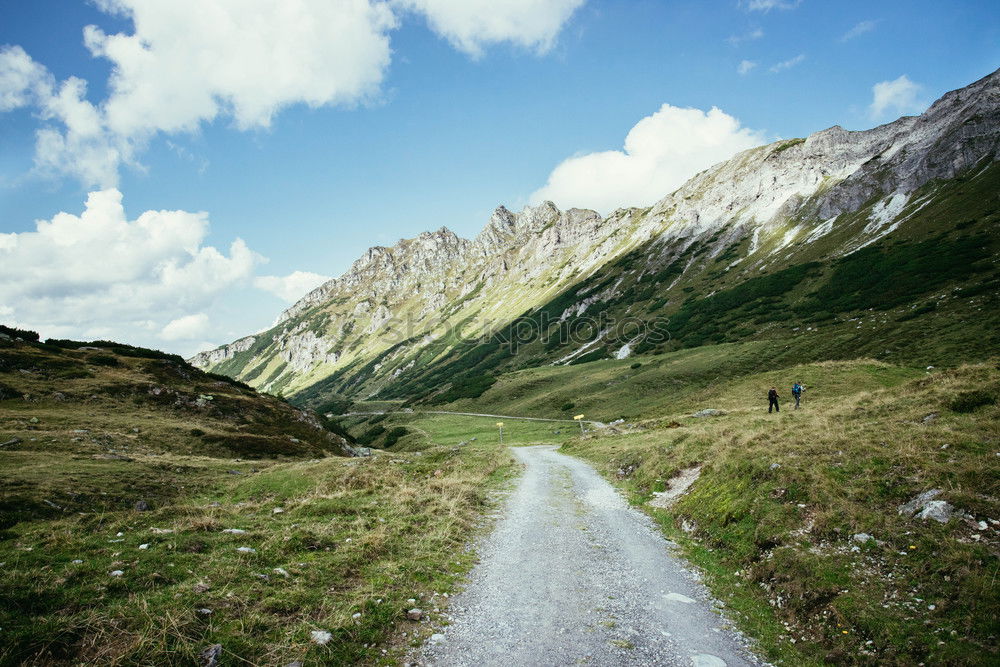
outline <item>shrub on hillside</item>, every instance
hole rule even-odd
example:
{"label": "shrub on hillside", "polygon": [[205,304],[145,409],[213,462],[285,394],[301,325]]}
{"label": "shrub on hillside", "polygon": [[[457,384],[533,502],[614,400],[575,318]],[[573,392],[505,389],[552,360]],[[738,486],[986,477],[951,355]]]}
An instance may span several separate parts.
{"label": "shrub on hillside", "polygon": [[404,426],[398,426],[393,428],[387,433],[383,442],[383,447],[387,449],[392,447],[403,437],[409,432]]}
{"label": "shrub on hillside", "polygon": [[32,342],[37,342],[40,338],[39,334],[33,331],[19,329],[12,327],[8,327],[4,325],[0,325],[0,333],[4,334],[13,338],[16,338]]}
{"label": "shrub on hillside", "polygon": [[17,390],[7,385],[0,383],[0,400],[7,400],[19,398],[23,398],[23,394]]}
{"label": "shrub on hillside", "polygon": [[958,394],[949,402],[948,407],[953,411],[959,413],[969,413],[980,407],[993,404],[997,402],[997,396],[995,392],[984,390],[971,390],[973,391],[962,392]]}
{"label": "shrub on hillside", "polygon": [[356,439],[357,443],[364,446],[367,446],[371,444],[386,431],[385,427],[381,425],[375,425],[369,429],[363,434]]}

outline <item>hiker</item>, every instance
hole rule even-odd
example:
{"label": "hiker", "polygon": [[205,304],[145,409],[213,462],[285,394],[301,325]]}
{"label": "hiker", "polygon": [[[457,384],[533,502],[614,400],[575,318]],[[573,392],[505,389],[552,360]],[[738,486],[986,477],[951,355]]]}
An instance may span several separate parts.
{"label": "hiker", "polygon": [[804,390],[804,386],[797,380],[792,387],[792,395],[795,401],[794,409],[798,409],[800,404],[801,395]]}
{"label": "hiker", "polygon": [[775,387],[772,387],[768,393],[769,407],[768,412],[771,413],[772,409],[777,412],[780,412],[778,401],[778,393]]}

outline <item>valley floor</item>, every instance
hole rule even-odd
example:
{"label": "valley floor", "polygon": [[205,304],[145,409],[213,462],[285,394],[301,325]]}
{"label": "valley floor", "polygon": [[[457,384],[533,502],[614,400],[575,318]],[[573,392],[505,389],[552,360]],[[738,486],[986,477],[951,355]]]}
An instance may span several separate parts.
{"label": "valley floor", "polygon": [[[728,348],[631,362],[604,362],[517,376],[487,392],[479,406],[446,407],[476,413],[530,414],[586,412],[588,418],[637,410],[627,421],[581,434],[577,424],[505,419],[503,447],[494,417],[410,413],[351,418],[343,425],[387,448],[368,458],[242,460],[197,454],[205,437],[191,433],[165,453],[166,427],[154,419],[138,422],[133,403],[6,399],[0,405],[0,486],[7,518],[0,534],[0,664],[198,664],[200,653],[218,646],[220,664],[400,664],[453,614],[455,623],[426,654],[448,664],[464,647],[527,637],[551,663],[589,654],[596,663],[649,663],[653,651],[667,650],[682,659],[749,661],[710,610],[707,596],[669,554],[668,544],[576,459],[584,459],[650,517],[700,570],[713,596],[725,603],[726,617],[755,640],[758,653],[776,665],[992,665],[998,661],[1000,541],[1000,367],[994,362],[948,369],[907,368],[868,360],[817,363],[761,373],[725,374]],[[483,545],[468,593],[447,608],[473,564],[476,527],[495,506],[488,500],[516,471],[507,445],[549,445],[513,450],[529,464],[520,488],[538,491],[511,505],[512,520]],[[796,379],[808,386],[802,408],[769,415],[763,397],[771,384],[786,389]],[[702,471],[690,489],[667,510],[647,504],[694,466]],[[930,491],[942,522],[904,509],[908,502]],[[693,619],[712,641],[690,644],[672,608]],[[133,503],[154,494],[158,501],[142,512]],[[553,382],[574,395],[552,399]],[[492,587],[501,572],[516,585]],[[406,619],[413,606],[425,611],[418,621]],[[571,399],[584,406],[558,410]]]}
{"label": "valley floor", "polygon": [[[651,376],[634,402],[649,405],[648,415],[580,433],[558,425],[508,421],[504,444],[562,444],[559,451],[587,461],[649,515],[702,573],[713,595],[725,603],[728,618],[756,641],[760,654],[774,664],[939,665],[993,665],[1000,657],[996,619],[1000,614],[997,574],[1000,560],[1000,367],[994,362],[947,369],[908,368],[870,360],[823,362],[758,373],[726,375],[722,365],[710,370],[717,380],[707,383],[704,371],[692,382],[690,354],[657,357],[643,364]],[[466,441],[471,434],[481,446],[500,446],[491,419],[417,413],[385,416],[379,427],[402,430],[396,446],[406,450]],[[562,385],[572,383],[576,398],[596,407],[595,398],[584,391],[589,379],[595,394],[618,400],[611,410],[630,403],[624,389],[637,370],[624,363],[598,362],[560,371]],[[482,411],[494,411],[506,394],[538,414],[550,398],[551,383],[524,372],[483,395]],[[558,565],[535,579],[560,581],[576,561],[585,562],[589,575],[614,578],[619,570],[586,561],[589,548],[583,545],[568,563]],[[656,500],[697,468],[701,471],[694,484],[667,509]],[[800,410],[791,409],[787,388],[797,379],[808,387]],[[487,607],[484,631],[506,613],[521,614],[516,606]],[[783,397],[781,413],[767,414],[766,391],[777,385]],[[554,521],[548,531],[573,530]],[[367,422],[357,422],[353,431],[367,432]],[[460,409],[474,411],[476,406],[464,401]],[[488,545],[482,560],[492,559]]]}

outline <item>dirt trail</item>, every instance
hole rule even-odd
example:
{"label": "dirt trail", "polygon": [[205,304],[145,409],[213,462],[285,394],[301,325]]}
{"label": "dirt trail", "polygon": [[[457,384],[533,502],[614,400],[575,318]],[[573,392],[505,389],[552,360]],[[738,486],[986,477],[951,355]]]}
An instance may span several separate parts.
{"label": "dirt trail", "polygon": [[671,553],[672,546],[658,533],[649,518],[630,507],[620,495],[586,463],[558,453],[553,445],[513,449],[526,468],[492,534],[479,545],[480,562],[472,571],[468,588],[453,598],[449,612],[451,623],[414,658],[421,665],[691,665],[703,667],[758,665],[741,636],[729,629],[693,572]]}

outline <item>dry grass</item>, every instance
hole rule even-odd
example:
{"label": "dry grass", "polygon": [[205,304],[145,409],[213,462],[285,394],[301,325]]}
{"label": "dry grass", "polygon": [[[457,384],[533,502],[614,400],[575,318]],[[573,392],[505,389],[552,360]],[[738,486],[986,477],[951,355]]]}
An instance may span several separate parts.
{"label": "dry grass", "polygon": [[[651,510],[672,535],[687,545],[688,554],[713,574],[718,593],[743,614],[745,624],[775,658],[794,664],[841,662],[857,664],[988,664],[997,659],[996,616],[1000,614],[996,583],[1000,544],[1000,412],[1000,373],[994,363],[932,373],[894,388],[864,391],[873,373],[892,372],[871,362],[823,363],[800,371],[817,377],[800,410],[768,415],[759,399],[759,388],[778,383],[770,374],[718,386],[712,407],[723,406],[728,415],[696,420],[679,413],[654,422],[661,425],[675,421],[682,426],[594,438],[567,445],[568,451],[589,459],[620,480],[641,503],[681,469],[702,463],[702,477],[671,511]],[[970,516],[943,524],[900,516],[895,508],[931,487],[943,490],[940,497]],[[950,409],[957,397],[974,390],[993,396],[992,401],[964,414]],[[851,537],[862,532],[878,540],[861,545]]]}
{"label": "dry grass", "polygon": [[[498,448],[468,446],[460,451],[440,447],[416,454],[378,456],[368,459],[328,459],[272,465],[259,473],[231,476],[212,468],[213,482],[199,493],[181,497],[150,512],[105,512],[17,524],[0,546],[5,577],[0,589],[4,643],[0,648],[0,664],[192,664],[204,645],[223,644],[225,664],[272,665],[297,660],[327,664],[388,663],[394,658],[381,652],[401,623],[410,634],[425,627],[405,620],[410,598],[431,609],[436,595],[452,590],[472,561],[463,546],[482,511],[487,494],[508,476],[512,460]],[[311,630],[326,630],[334,637],[325,647],[310,642]],[[252,546],[254,553],[238,553],[238,546]],[[221,532],[233,528],[247,531],[243,535]]]}

